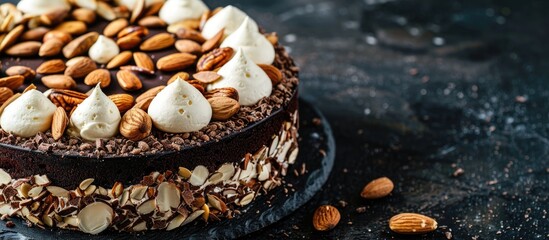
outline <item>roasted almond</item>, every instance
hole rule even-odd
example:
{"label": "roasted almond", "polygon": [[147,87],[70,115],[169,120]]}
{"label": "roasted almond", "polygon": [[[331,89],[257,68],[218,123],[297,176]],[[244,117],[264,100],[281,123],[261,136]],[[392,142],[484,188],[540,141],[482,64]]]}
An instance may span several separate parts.
{"label": "roasted almond", "polygon": [[184,53],[177,53],[169,55],[168,55],[159,59],[156,65],[159,70],[166,71],[175,71],[182,70],[190,66],[195,62],[196,58],[196,56],[190,54]]}
{"label": "roasted almond", "polygon": [[117,74],[117,78],[118,82],[122,89],[126,90],[127,91],[131,91],[138,90],[142,88],[142,83],[140,79],[133,73],[131,71],[125,70],[119,70]]}
{"label": "roasted almond", "polygon": [[219,47],[224,36],[224,29],[221,29],[216,35],[202,44],[202,52],[204,53],[209,52]]}
{"label": "roasted almond", "polygon": [[195,30],[182,28],[175,33],[178,38],[181,39],[186,40],[190,40],[196,42],[200,44],[202,44],[207,41],[206,40],[202,35],[201,33]]}
{"label": "roasted almond", "polygon": [[109,71],[105,69],[96,69],[88,74],[85,78],[84,83],[89,86],[95,86],[99,83],[101,88],[105,88],[109,86],[111,82],[111,76]]}
{"label": "roasted almond", "polygon": [[78,104],[82,103],[88,96],[86,94],[75,91],[70,90],[56,89],[52,89],[48,97],[56,106],[61,107],[66,111],[70,111],[75,108]]}
{"label": "roasted almond", "polygon": [[238,91],[236,89],[229,87],[225,87],[227,88],[220,88],[212,89],[211,91],[207,92],[204,93],[204,97],[207,99],[213,98],[216,97],[228,97],[238,101],[239,99]]}
{"label": "roasted almond", "polygon": [[208,101],[210,104],[212,108],[212,119],[215,120],[224,121],[229,119],[240,110],[240,106],[239,102],[231,98],[227,97],[213,97],[208,99]]}
{"label": "roasted almond", "polygon": [[157,15],[164,4],[164,1],[159,1],[152,3],[146,5],[149,5],[144,14],[142,15],[146,17],[147,16]]}
{"label": "roasted almond", "polygon": [[397,233],[402,234],[423,234],[431,232],[437,229],[437,224],[436,220],[426,216],[420,214],[412,213],[402,213],[392,217],[389,221],[389,226],[391,230]]}
{"label": "roasted almond", "polygon": [[50,26],[56,25],[62,22],[68,15],[69,10],[64,8],[57,8],[41,15],[40,18],[40,22],[43,24]]}
{"label": "roasted almond", "polygon": [[4,37],[0,43],[0,52],[4,51],[13,45],[17,40],[23,33],[25,28],[24,25],[19,25],[14,28]]}
{"label": "roasted almond", "polygon": [[66,21],[61,23],[54,28],[54,30],[59,31],[67,32],[73,36],[77,36],[86,33],[87,29],[87,27],[85,23],[80,21]]}
{"label": "roasted almond", "polygon": [[194,79],[195,79],[204,84],[209,84],[219,80],[221,77],[220,75],[213,71],[203,71],[201,72],[200,72],[193,74]]}
{"label": "roasted almond", "polygon": [[51,130],[54,140],[59,140],[63,135],[68,125],[69,121],[69,119],[66,112],[64,108],[60,107],[57,107],[56,111],[55,111],[53,116]]}
{"label": "roasted almond", "polygon": [[63,72],[66,68],[65,62],[63,60],[57,59],[53,59],[55,60],[50,60],[42,63],[37,69],[36,72],[40,74],[54,74]]}
{"label": "roasted almond", "polygon": [[198,29],[200,26],[200,20],[198,19],[186,19],[188,20],[184,20],[168,25],[167,30],[167,31],[171,33],[175,33],[179,30],[181,29],[198,30]]}
{"label": "roasted almond", "polygon": [[90,72],[94,71],[97,67],[96,63],[88,57],[80,57],[79,60],[71,64],[67,63],[67,67],[64,74],[73,78],[82,78],[87,76]]}
{"label": "roasted almond", "polygon": [[166,87],[162,85],[150,89],[143,93],[139,96],[136,98],[136,102],[139,102],[148,98],[153,97],[154,97],[161,91]]}
{"label": "roasted almond", "polygon": [[134,141],[138,141],[143,139],[150,135],[152,128],[152,119],[145,111],[138,108],[133,108],[124,114],[120,123],[120,133],[125,137],[130,140]]}
{"label": "roasted almond", "polygon": [[111,22],[104,28],[103,33],[106,36],[110,38],[111,38],[117,35],[121,30],[125,28],[129,25],[128,21],[124,18],[120,18]]}
{"label": "roasted almond", "polygon": [[142,74],[147,74],[152,75],[156,72],[137,66],[129,65],[125,66],[121,66],[120,69],[122,70],[126,70]]}
{"label": "roasted almond", "polygon": [[141,26],[129,26],[124,28],[117,34],[118,39],[119,38],[123,38],[121,37],[127,36],[131,34],[140,37],[144,37],[148,35],[149,34],[149,30],[145,27]]}
{"label": "roasted almond", "polygon": [[123,50],[128,50],[132,49],[136,47],[140,44],[142,39],[134,34],[130,35],[129,35],[119,38],[117,41],[117,45]]}
{"label": "roasted almond", "polygon": [[139,17],[140,17],[144,14],[145,8],[145,0],[136,0],[133,7],[130,19],[130,23],[135,23]]}
{"label": "roasted almond", "polygon": [[194,41],[190,40],[179,40],[175,42],[175,46],[178,51],[184,53],[188,53],[190,54],[197,55],[202,53],[202,49],[201,45]]}
{"label": "roasted almond", "polygon": [[150,104],[154,98],[155,97],[150,97],[143,99],[135,104],[133,108],[138,108],[144,111],[148,111]]}
{"label": "roasted almond", "polygon": [[276,85],[282,82],[283,76],[281,71],[277,68],[272,65],[263,64],[259,64],[257,65],[263,69],[263,70],[267,75],[270,79],[273,85]]}
{"label": "roasted almond", "polygon": [[202,56],[199,60],[197,64],[197,70],[200,71],[211,71],[221,67],[228,62],[232,58],[234,51],[232,48],[228,47],[224,48],[219,48],[212,51]]}
{"label": "roasted almond", "polygon": [[73,39],[71,35],[67,33],[62,31],[57,31],[54,30],[47,32],[44,36],[42,41],[45,43],[52,39],[56,39],[60,41],[64,44],[66,44],[70,43]]}
{"label": "roasted almond", "polygon": [[361,193],[361,197],[365,198],[366,199],[375,199],[382,198],[390,194],[394,188],[394,184],[393,183],[390,179],[386,177],[384,177],[373,180],[364,187]]}
{"label": "roasted almond", "polygon": [[11,76],[0,78],[0,87],[5,87],[15,90],[21,86],[23,84],[25,77],[21,75],[15,75]]}
{"label": "roasted almond", "polygon": [[54,89],[71,89],[76,87],[76,82],[74,81],[72,77],[65,75],[58,74],[56,75],[50,75],[42,77],[42,82],[46,87]]}
{"label": "roasted almond", "polygon": [[13,92],[10,88],[4,87],[0,87],[0,105],[4,103],[15,94]]}
{"label": "roasted almond", "polygon": [[106,20],[111,21],[115,20],[117,16],[116,13],[113,8],[108,3],[101,1],[97,1],[97,3],[96,14],[100,16]]}
{"label": "roasted almond", "polygon": [[183,80],[188,80],[190,78],[190,74],[186,72],[179,72],[175,74],[168,80],[167,85],[171,84],[172,83],[179,78],[181,78]]}
{"label": "roasted almond", "polygon": [[75,9],[71,14],[74,19],[80,21],[81,21],[87,24],[91,24],[95,22],[96,18],[96,14],[93,10],[85,8],[78,8],[80,9]]}
{"label": "roasted almond", "polygon": [[38,55],[42,57],[49,57],[56,56],[60,54],[63,48],[64,44],[61,40],[57,39],[51,39],[42,44],[42,45],[39,50],[39,51]]}
{"label": "roasted almond", "polygon": [[165,27],[167,26],[166,22],[159,17],[157,16],[147,16],[138,21],[138,25],[143,26],[149,28],[158,28]]}
{"label": "roasted almond", "polygon": [[66,45],[63,49],[63,53],[65,57],[69,59],[74,57],[77,56],[82,55],[85,53],[87,53],[90,48],[96,41],[99,36],[100,35],[96,32],[90,32],[88,33],[83,35],[73,40]]}
{"label": "roasted almond", "polygon": [[123,51],[112,59],[107,65],[106,68],[109,69],[113,69],[121,66],[124,65],[130,61],[132,57],[132,52],[130,51]]}
{"label": "roasted almond", "polygon": [[114,95],[110,95],[109,97],[115,104],[121,113],[123,113],[127,111],[134,106],[134,99],[132,95],[126,94],[116,94]]}
{"label": "roasted almond", "polygon": [[28,30],[21,35],[20,38],[21,41],[42,41],[43,38],[46,33],[50,31],[50,29],[45,27],[39,27],[37,28]]}
{"label": "roasted almond", "polygon": [[136,52],[134,53],[133,54],[133,58],[137,66],[148,70],[149,71],[154,73],[155,68],[154,65],[153,61],[149,56],[148,54],[141,52]]}
{"label": "roasted almond", "polygon": [[9,67],[6,71],[6,75],[11,76],[17,75],[21,75],[27,80],[31,80],[35,78],[36,74],[36,72],[32,69],[30,67],[24,66],[11,66],[13,67]]}
{"label": "roasted almond", "polygon": [[37,56],[42,43],[37,41],[26,41],[28,42],[24,42],[16,44],[6,50],[6,54],[16,57],[24,57]]}
{"label": "roasted almond", "polygon": [[339,223],[340,219],[340,215],[339,211],[335,207],[328,205],[324,205],[320,207],[314,212],[313,219],[313,225],[316,230],[321,231],[327,231],[332,229]]}
{"label": "roasted almond", "polygon": [[174,45],[175,41],[174,37],[169,33],[160,33],[153,36],[146,40],[140,45],[140,49],[143,51],[155,51],[164,49],[170,47]]}

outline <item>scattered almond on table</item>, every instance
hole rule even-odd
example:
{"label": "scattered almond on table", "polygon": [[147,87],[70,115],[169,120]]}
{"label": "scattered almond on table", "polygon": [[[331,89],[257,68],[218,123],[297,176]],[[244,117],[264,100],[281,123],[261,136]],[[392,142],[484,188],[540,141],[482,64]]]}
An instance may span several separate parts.
{"label": "scattered almond on table", "polygon": [[313,225],[316,230],[321,231],[327,231],[333,229],[339,222],[341,217],[339,212],[338,209],[330,205],[323,205],[318,208],[315,212],[313,218]]}
{"label": "scattered almond on table", "polygon": [[392,217],[389,221],[389,228],[396,233],[403,234],[422,234],[431,232],[437,229],[437,224],[436,220],[426,216],[420,214],[412,213],[402,213]]}
{"label": "scattered almond on table", "polygon": [[373,180],[364,187],[361,193],[361,197],[365,198],[366,199],[377,199],[382,198],[387,196],[391,193],[394,188],[394,184],[393,183],[390,179],[386,177],[384,177]]}

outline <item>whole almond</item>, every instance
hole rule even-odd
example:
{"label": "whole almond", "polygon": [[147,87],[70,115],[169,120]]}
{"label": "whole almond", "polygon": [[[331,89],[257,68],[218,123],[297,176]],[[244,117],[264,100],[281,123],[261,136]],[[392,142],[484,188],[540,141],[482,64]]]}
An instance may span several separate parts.
{"label": "whole almond", "polygon": [[211,71],[221,67],[225,64],[232,58],[234,51],[232,48],[228,47],[224,48],[218,48],[202,56],[199,60],[197,64],[197,70],[200,71]]}
{"label": "whole almond", "polygon": [[57,39],[51,39],[42,44],[42,45],[39,50],[39,51],[38,55],[42,57],[49,57],[56,56],[60,54],[63,48],[64,44],[61,40]]}
{"label": "whole almond", "polygon": [[207,99],[213,98],[216,97],[228,97],[238,101],[239,99],[238,91],[236,89],[229,87],[225,87],[227,88],[220,88],[212,89],[211,91],[204,93],[204,97]]}
{"label": "whole almond", "polygon": [[133,53],[133,58],[137,66],[145,69],[149,71],[154,72],[155,68],[153,61],[149,56],[148,54],[141,52],[137,52]]}
{"label": "whole almond", "polygon": [[139,102],[151,97],[154,97],[161,91],[166,87],[162,85],[150,89],[140,95],[136,98],[136,102]]}
{"label": "whole almond", "polygon": [[227,97],[213,97],[208,99],[208,101],[210,104],[212,108],[212,119],[222,121],[224,121],[229,119],[240,110],[240,106],[239,102],[231,98]]}
{"label": "whole almond", "polygon": [[63,72],[66,68],[65,62],[63,60],[57,59],[53,59],[55,60],[50,60],[42,63],[37,69],[36,72],[40,74],[54,74]]}
{"label": "whole almond", "polygon": [[73,63],[75,64],[70,64],[66,63],[67,67],[64,74],[73,78],[82,78],[87,76],[90,72],[94,71],[97,67],[96,63],[88,57],[82,57],[77,61]]}
{"label": "whole almond", "polygon": [[437,229],[437,224],[436,220],[426,216],[420,214],[412,213],[402,213],[392,217],[389,221],[389,226],[391,230],[397,233],[402,234],[422,234],[431,232]]}
{"label": "whole almond", "polygon": [[137,19],[143,15],[145,10],[145,0],[136,0],[134,4],[130,19],[130,23],[135,23]]}
{"label": "whole almond", "polygon": [[51,130],[54,140],[59,140],[63,135],[68,125],[69,121],[69,119],[66,112],[64,108],[58,106],[53,115]]}
{"label": "whole almond", "polygon": [[138,90],[142,88],[142,83],[141,81],[135,74],[130,71],[126,70],[121,70],[116,74],[118,82],[122,89],[126,90],[127,91],[131,91]]}
{"label": "whole almond", "polygon": [[126,66],[122,66],[121,65],[120,70],[126,70],[142,74],[145,74],[154,75],[155,72],[138,66],[128,65]]}
{"label": "whole almond", "polygon": [[70,90],[56,89],[52,89],[48,97],[56,106],[61,107],[66,111],[70,111],[75,108],[78,104],[82,103],[88,96],[86,94],[75,91]]}
{"label": "whole almond", "polygon": [[0,78],[0,87],[5,87],[15,90],[20,87],[23,83],[25,79],[25,77],[21,75],[14,75],[12,76],[11,76]]}
{"label": "whole almond", "polygon": [[190,74],[186,72],[179,72],[175,74],[168,80],[167,85],[171,84],[172,83],[179,78],[181,78],[183,80],[188,80],[190,78]]}
{"label": "whole almond", "polygon": [[386,177],[382,177],[374,180],[367,184],[363,189],[360,196],[366,199],[375,199],[382,198],[390,194],[394,188],[394,184],[393,183],[390,179]]}
{"label": "whole almond", "polygon": [[28,42],[24,42],[16,44],[6,50],[6,54],[16,57],[24,57],[37,56],[42,43],[37,41],[26,41]]}
{"label": "whole almond", "polygon": [[128,21],[124,18],[120,18],[111,22],[104,28],[103,33],[106,36],[110,38],[114,37],[115,36],[123,29],[129,25]]}
{"label": "whole almond", "polygon": [[144,16],[146,17],[147,16],[157,15],[164,4],[164,2],[162,1],[156,1],[158,2],[151,3],[148,7],[143,15]]}
{"label": "whole almond", "polygon": [[72,77],[65,75],[58,74],[56,75],[50,75],[42,77],[42,82],[46,87],[54,89],[71,89],[76,87],[76,82],[74,81]]}
{"label": "whole almond", "polygon": [[150,28],[158,28],[165,27],[167,26],[166,22],[159,17],[157,16],[147,16],[138,21],[138,25]]}
{"label": "whole almond", "polygon": [[110,95],[109,97],[115,104],[121,113],[123,113],[127,111],[134,106],[134,99],[132,95],[126,94],[116,94],[114,95]]}
{"label": "whole almond", "polygon": [[148,114],[144,111],[138,108],[132,108],[125,113],[122,118],[119,129],[121,134],[128,139],[134,141],[138,141],[143,139],[150,135],[152,128],[152,120]]}
{"label": "whole almond", "polygon": [[87,27],[85,23],[80,21],[65,21],[55,27],[54,30],[58,31],[62,31],[70,34],[73,36],[77,36],[86,33],[87,29]]}
{"label": "whole almond", "polygon": [[10,98],[14,95],[13,91],[9,88],[5,87],[0,87],[0,105],[7,101]]}
{"label": "whole almond", "polygon": [[45,43],[52,39],[56,39],[60,41],[64,44],[66,44],[70,43],[73,39],[71,35],[67,33],[62,31],[57,31],[54,30],[47,32],[44,36],[42,41]]}
{"label": "whole almond", "polygon": [[69,59],[74,57],[77,56],[87,53],[90,48],[95,42],[99,36],[100,35],[96,32],[90,32],[88,33],[83,35],[73,40],[66,45],[63,49],[63,53],[65,57]]}
{"label": "whole almond", "polygon": [[0,43],[0,52],[1,52],[7,49],[13,45],[23,33],[24,32],[25,26],[22,24],[21,24],[12,29],[2,40]]}
{"label": "whole almond", "polygon": [[137,36],[132,34],[133,35],[129,35],[119,38],[117,41],[117,45],[123,50],[127,50],[132,49],[136,47],[140,44],[142,39],[141,38]]}
{"label": "whole almond", "polygon": [[106,67],[108,69],[113,69],[121,66],[124,65],[131,60],[132,56],[132,52],[130,51],[124,51],[122,52],[116,56],[110,61],[109,62]]}
{"label": "whole almond", "polygon": [[25,41],[42,41],[43,38],[46,33],[50,31],[50,29],[45,27],[39,27],[37,28],[28,30],[25,32],[20,36],[20,40]]}
{"label": "whole almond", "polygon": [[195,62],[197,56],[185,53],[176,53],[174,54],[168,55],[159,59],[156,64],[158,69],[164,71],[175,71],[182,70],[190,66]]}
{"label": "whole almond", "polygon": [[146,40],[140,45],[140,49],[143,51],[155,51],[164,49],[170,47],[174,45],[175,41],[174,37],[169,33],[160,33],[153,36]]}
{"label": "whole almond", "polygon": [[193,55],[201,54],[202,50],[202,49],[201,45],[194,41],[190,40],[179,40],[175,42],[175,46],[178,51],[184,53],[195,54]]}
{"label": "whole almond", "polygon": [[43,24],[50,26],[56,25],[62,22],[68,15],[69,10],[64,8],[57,8],[41,15],[40,18],[40,22]]}
{"label": "whole almond", "polygon": [[207,41],[206,40],[202,35],[201,33],[195,30],[182,28],[175,32],[176,36],[180,39],[186,40],[190,40],[196,42],[200,44],[202,44]]}
{"label": "whole almond", "polygon": [[263,70],[271,80],[272,84],[275,85],[280,84],[278,83],[282,82],[283,76],[281,71],[277,68],[272,65],[263,64],[259,64],[257,65],[263,69]]}
{"label": "whole almond", "polygon": [[35,78],[36,74],[36,72],[32,69],[30,67],[24,66],[11,66],[13,67],[9,67],[6,71],[6,75],[11,76],[17,75],[21,75],[27,80],[31,80]]}
{"label": "whole almond", "polygon": [[89,86],[95,86],[99,83],[101,88],[105,88],[109,86],[111,82],[111,76],[109,71],[105,69],[96,69],[88,74],[84,80],[84,83]]}
{"label": "whole almond", "polygon": [[194,79],[195,79],[204,84],[209,84],[214,82],[220,79],[221,77],[217,72],[211,71],[204,71],[200,72],[193,74]]}
{"label": "whole almond", "polygon": [[140,37],[144,37],[148,35],[149,34],[149,30],[145,27],[141,26],[129,26],[122,29],[122,30],[118,32],[117,37],[120,38],[125,37],[123,36],[134,35]]}
{"label": "whole almond", "polygon": [[74,19],[80,21],[81,21],[87,24],[91,24],[95,22],[96,17],[96,13],[93,10],[85,8],[78,8],[80,9],[75,9],[71,14]]}
{"label": "whole almond", "polygon": [[314,213],[313,218],[313,225],[316,230],[321,231],[327,231],[333,229],[339,222],[341,217],[339,211],[335,207],[328,205],[323,205],[318,208]]}
{"label": "whole almond", "polygon": [[167,30],[167,31],[171,33],[175,33],[179,30],[181,29],[198,30],[198,29],[200,26],[200,20],[198,19],[186,19],[188,20],[184,20],[168,25]]}
{"label": "whole almond", "polygon": [[144,111],[148,111],[150,104],[154,98],[155,97],[150,97],[143,99],[135,104],[133,108],[138,108]]}
{"label": "whole almond", "polygon": [[97,1],[97,5],[96,14],[100,16],[106,20],[111,21],[115,20],[117,16],[113,8],[108,3],[101,1]]}
{"label": "whole almond", "polygon": [[219,47],[224,36],[224,29],[221,29],[216,35],[202,44],[202,52],[205,53],[213,50]]}

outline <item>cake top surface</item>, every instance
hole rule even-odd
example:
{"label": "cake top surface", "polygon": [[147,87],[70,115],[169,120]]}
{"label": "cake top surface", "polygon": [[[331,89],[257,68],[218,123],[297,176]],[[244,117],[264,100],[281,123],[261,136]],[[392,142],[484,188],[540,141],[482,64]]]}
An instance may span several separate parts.
{"label": "cake top surface", "polygon": [[17,5],[7,3],[0,5],[0,58],[3,76],[0,76],[0,144],[62,155],[109,157],[150,154],[168,151],[175,151],[213,141],[218,141],[264,119],[288,103],[297,89],[297,67],[279,44],[275,33],[265,34],[258,27],[256,22],[235,6],[211,9],[200,0],[123,0],[110,3],[93,1],[37,0],[23,0]]}

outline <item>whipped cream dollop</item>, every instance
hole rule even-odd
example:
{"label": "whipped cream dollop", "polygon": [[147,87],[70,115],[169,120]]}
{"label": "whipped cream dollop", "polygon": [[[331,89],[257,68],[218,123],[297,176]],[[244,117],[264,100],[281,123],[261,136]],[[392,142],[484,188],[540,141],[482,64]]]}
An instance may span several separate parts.
{"label": "whipped cream dollop", "polygon": [[197,131],[208,125],[212,116],[212,109],[209,103],[199,90],[190,84],[180,78],[163,89],[151,102],[148,112],[156,128],[169,133],[180,133]]}
{"label": "whipped cream dollop", "polygon": [[[115,2],[119,5],[121,5],[126,6],[129,10],[133,10],[135,3],[136,5],[137,0],[116,0]],[[164,0],[145,0],[145,6],[148,7],[155,3],[160,2],[164,2]]]}
{"label": "whipped cream dollop", "polygon": [[240,27],[233,33],[226,38],[221,45],[221,47],[230,47],[236,50],[237,49],[241,48],[247,56],[257,64],[265,64],[269,65],[273,63],[275,58],[275,50],[273,46],[264,35],[259,32],[256,25],[254,25],[249,17],[246,17]]}
{"label": "whipped cream dollop", "polygon": [[[237,8],[233,6],[229,5],[224,8],[212,17],[205,23],[202,31],[202,35],[207,39],[214,37],[220,30],[224,28],[224,34],[226,38],[228,36],[238,29],[247,16],[247,14]],[[257,23],[250,18],[250,23],[257,31],[258,29]]]}
{"label": "whipped cream dollop", "polygon": [[102,64],[108,63],[109,61],[120,53],[120,50],[118,46],[115,41],[105,36],[101,35],[89,50],[88,54],[91,59],[96,62]]}
{"label": "whipped cream dollop", "polygon": [[42,93],[36,90],[30,90],[22,95],[4,109],[2,116],[0,118],[0,126],[6,131],[21,137],[30,137],[34,136],[38,133],[47,131],[51,126],[53,115],[57,107]]}
{"label": "whipped cream dollop", "polygon": [[114,102],[103,93],[99,85],[93,89],[93,90],[90,96],[77,106],[71,116],[68,132],[74,136],[80,137],[86,140],[93,141],[97,139],[114,137],[118,133],[118,129],[121,118],[120,112]]}
{"label": "whipped cream dollop", "polygon": [[247,56],[242,48],[239,48],[234,57],[220,69],[219,68],[218,74],[222,76],[221,80],[216,81],[210,85],[209,89],[229,87],[235,88],[238,92],[239,96],[239,103],[244,106],[248,106],[253,105],[263,98],[271,95],[272,89],[272,84],[270,79],[264,71]]}
{"label": "whipped cream dollop", "polygon": [[40,15],[51,11],[57,9],[63,9],[70,10],[70,5],[67,0],[21,0],[17,5],[17,9],[18,9],[26,14],[33,15]]}
{"label": "whipped cream dollop", "polygon": [[169,24],[175,23],[183,20],[192,19],[197,19],[201,17],[203,13],[209,9],[205,3],[200,0],[168,0],[161,9],[159,13],[159,17],[163,20]]}

